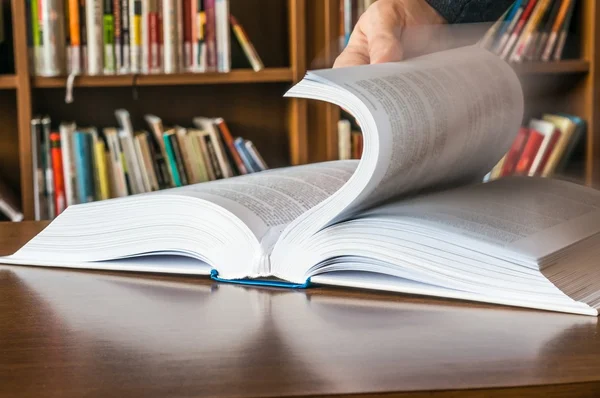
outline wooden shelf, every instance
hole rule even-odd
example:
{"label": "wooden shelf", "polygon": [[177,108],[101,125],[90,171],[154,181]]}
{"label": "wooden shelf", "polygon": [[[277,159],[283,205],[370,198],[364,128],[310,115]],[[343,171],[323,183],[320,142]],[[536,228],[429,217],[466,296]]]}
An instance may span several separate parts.
{"label": "wooden shelf", "polygon": [[[198,85],[205,84],[259,83],[272,82],[293,82],[293,73],[291,68],[268,68],[258,72],[248,69],[235,70],[227,73],[193,73],[171,74],[141,75],[127,75],[79,76],[75,78],[74,87],[114,87],[131,86],[135,85],[140,86]],[[58,88],[65,87],[67,78],[65,77],[32,77],[32,87],[37,88]]]}
{"label": "wooden shelf", "polygon": [[16,76],[11,74],[3,75],[0,74],[0,89],[15,89],[17,86],[17,80]]}
{"label": "wooden shelf", "polygon": [[523,75],[528,74],[558,74],[581,73],[587,73],[590,69],[590,63],[585,60],[564,60],[566,61],[548,62],[534,62],[518,64],[514,64],[512,65],[516,72]]}

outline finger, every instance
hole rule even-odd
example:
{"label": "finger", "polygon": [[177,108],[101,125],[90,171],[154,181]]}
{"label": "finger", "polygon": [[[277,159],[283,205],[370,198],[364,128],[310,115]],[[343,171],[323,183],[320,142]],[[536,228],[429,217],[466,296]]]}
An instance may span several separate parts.
{"label": "finger", "polygon": [[360,25],[357,25],[354,30],[346,47],[334,62],[334,68],[362,65],[368,65],[370,60],[368,50],[368,43],[364,34],[360,28]]}
{"label": "finger", "polygon": [[369,58],[371,64],[376,64],[390,62],[397,62],[402,60],[404,53],[401,41],[400,42],[401,28],[397,26],[391,26],[386,28],[384,24],[382,24],[371,30],[367,38],[369,45]]}

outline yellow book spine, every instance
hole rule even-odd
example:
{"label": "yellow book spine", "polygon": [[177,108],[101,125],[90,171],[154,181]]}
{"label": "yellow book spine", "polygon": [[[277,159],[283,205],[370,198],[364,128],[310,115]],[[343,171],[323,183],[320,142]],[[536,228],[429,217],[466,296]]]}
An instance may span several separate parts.
{"label": "yellow book spine", "polygon": [[108,171],[106,159],[106,153],[105,146],[103,141],[99,140],[94,147],[95,151],[96,169],[98,173],[98,177],[100,192],[100,200],[105,200],[110,198],[110,182],[108,176]]}

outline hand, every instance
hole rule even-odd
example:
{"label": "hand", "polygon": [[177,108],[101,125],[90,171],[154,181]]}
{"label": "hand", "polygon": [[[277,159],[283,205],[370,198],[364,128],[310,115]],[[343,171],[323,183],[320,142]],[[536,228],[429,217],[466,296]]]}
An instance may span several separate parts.
{"label": "hand", "polygon": [[423,49],[429,45],[433,33],[432,25],[439,25],[447,23],[425,0],[378,0],[370,6],[360,18],[350,38],[348,45],[334,63],[334,68],[359,65],[401,61],[412,53]]}

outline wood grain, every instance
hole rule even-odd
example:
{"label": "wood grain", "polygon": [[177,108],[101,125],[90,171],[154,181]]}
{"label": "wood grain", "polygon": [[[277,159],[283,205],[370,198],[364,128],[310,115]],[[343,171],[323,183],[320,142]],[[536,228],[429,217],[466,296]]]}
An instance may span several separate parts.
{"label": "wood grain", "polygon": [[[184,85],[226,84],[245,83],[288,82],[292,82],[293,72],[291,68],[269,68],[258,72],[249,69],[233,70],[228,73],[195,73],[173,74],[139,75],[97,76],[80,76],[74,79],[74,87],[102,87],[139,86],[161,86]],[[31,85],[35,88],[66,88],[66,77],[34,77]]]}
{"label": "wood grain", "polygon": [[[299,291],[217,284],[205,278],[81,271],[0,265],[0,396],[38,397],[42,391],[45,397],[164,396],[267,397],[351,396],[356,397],[538,397],[597,397],[600,393],[600,327],[596,318],[455,301],[356,290],[321,288]],[[27,222],[18,224],[0,223],[0,255],[12,253],[48,224]]]}
{"label": "wood grain", "polygon": [[11,74],[3,75],[0,74],[0,90],[11,89],[15,89],[17,86],[17,80],[16,76]]}

